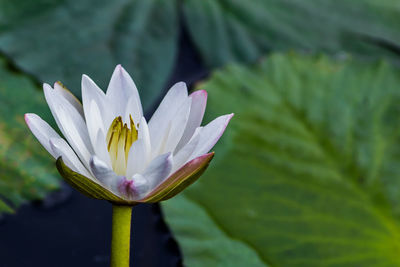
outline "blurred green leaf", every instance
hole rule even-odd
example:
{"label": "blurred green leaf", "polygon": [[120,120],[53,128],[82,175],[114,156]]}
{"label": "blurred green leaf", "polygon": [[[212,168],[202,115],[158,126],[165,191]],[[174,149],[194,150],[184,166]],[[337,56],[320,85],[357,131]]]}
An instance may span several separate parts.
{"label": "blurred green leaf", "polygon": [[23,1],[0,1],[0,50],[4,53],[22,70],[45,82],[60,80],[77,95],[80,96],[80,78],[82,73],[88,74],[105,90],[114,66],[119,63],[123,64],[136,81],[146,108],[152,107],[172,70],[177,52],[180,4],[191,36],[205,62],[211,67],[220,66],[233,61],[245,62],[254,61],[268,51],[294,49],[323,51],[333,53],[346,51],[369,57],[386,56],[397,60],[400,43],[400,23],[399,19],[400,8],[394,0],[328,1],[324,0],[308,1],[255,0],[250,2],[233,0],[186,0],[182,2],[175,1],[150,0],[146,1],[134,0],[99,1],[91,0],[75,1],[71,0],[37,1],[21,0]]}
{"label": "blurred green leaf", "polygon": [[59,0],[53,1],[42,0],[38,1],[24,0],[20,1],[0,1],[0,49],[22,70],[33,75],[41,81],[52,83],[58,80],[62,81],[75,95],[80,96],[80,82],[82,73],[88,74],[99,86],[105,90],[112,73],[114,67],[120,63],[131,73],[141,94],[142,100],[146,108],[150,107],[159,96],[160,90],[164,86],[173,66],[177,47],[178,23],[176,1],[149,0],[145,1],[133,0],[123,0],[109,1],[101,0],[63,1]]}
{"label": "blurred green leaf", "polygon": [[1,212],[8,213],[13,213],[13,209],[3,201],[0,198],[0,219],[1,217]]}
{"label": "blurred green leaf", "polygon": [[[219,228],[229,239],[238,241],[256,251],[263,261],[273,266],[400,266],[400,222],[400,71],[384,63],[366,64],[349,59],[340,61],[321,56],[305,56],[293,54],[274,54],[256,66],[250,67],[233,65],[213,74],[209,81],[197,87],[209,91],[208,120],[218,115],[233,112],[236,113],[216,149],[215,160],[201,179],[183,194],[191,200],[168,201],[164,204],[167,220],[183,248],[186,262],[208,262],[209,255],[198,252],[212,247],[215,254],[221,253],[217,242],[195,242],[201,238],[196,220],[204,221],[203,215],[192,214],[190,204],[206,211],[209,218],[202,227]],[[220,265],[226,258],[218,257]],[[229,266],[244,266],[234,263]],[[176,210],[181,209],[182,216]]]}
{"label": "blurred green leaf", "polygon": [[173,226],[174,234],[178,236],[180,245],[183,252],[186,266],[251,266],[266,266],[259,257],[256,251],[243,242],[234,239],[225,233],[213,220],[204,208],[181,194],[167,201],[167,205],[164,205],[164,210],[168,216],[168,223]]}
{"label": "blurred green leaf", "polygon": [[316,0],[312,1],[286,0],[257,0],[249,1],[227,0],[184,0],[184,15],[190,34],[206,63],[211,67],[220,66],[230,62],[253,62],[268,51],[275,50],[299,49],[309,51],[321,51],[333,53],[347,51],[367,57],[378,57],[384,55],[398,61],[400,57],[392,51],[399,52],[400,42],[400,7],[397,0],[362,0],[356,1],[338,0]]}
{"label": "blurred green leaf", "polygon": [[[4,60],[0,58],[0,198],[4,199],[16,207],[28,200],[38,199],[44,197],[47,192],[58,188],[59,179],[57,177],[54,161],[48,153],[44,150],[36,139],[30,133],[24,121],[24,113],[33,111],[47,121],[53,121],[52,117],[44,100],[43,94],[39,93],[35,84],[25,76],[13,72],[8,69]],[[0,212],[9,212],[10,207],[1,202],[0,205]]]}

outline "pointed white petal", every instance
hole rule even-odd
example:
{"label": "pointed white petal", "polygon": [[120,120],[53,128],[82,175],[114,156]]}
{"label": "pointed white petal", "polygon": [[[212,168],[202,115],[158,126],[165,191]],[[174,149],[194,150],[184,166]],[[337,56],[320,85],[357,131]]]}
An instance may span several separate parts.
{"label": "pointed white petal", "polygon": [[79,157],[85,165],[88,168],[88,163],[93,152],[91,142],[90,144],[90,139],[88,135],[86,126],[84,123],[76,122],[76,120],[67,109],[61,105],[61,106],[55,108],[56,112],[58,115],[60,121],[63,126],[64,130],[64,135]]}
{"label": "pointed white petal", "polygon": [[81,102],[66,88],[60,83],[58,82],[57,81],[54,85],[54,91],[64,98],[78,111],[81,116],[83,116],[83,107]]}
{"label": "pointed white petal", "polygon": [[174,152],[175,149],[180,140],[181,139],[186,127],[189,118],[192,99],[191,98],[187,98],[185,102],[182,105],[177,111],[170,123],[171,123],[169,134],[167,140],[163,149],[160,153],[170,152]]}
{"label": "pointed white petal", "polygon": [[93,178],[91,174],[89,172],[83,165],[71,148],[64,139],[63,139],[59,137],[53,137],[52,139],[51,137],[49,143],[53,151],[57,158],[61,156],[65,164],[74,171],[79,173],[89,178]]}
{"label": "pointed white petal", "polygon": [[103,122],[103,128],[108,129],[109,126],[114,118],[112,116],[111,112],[106,112],[107,105],[107,101],[106,96],[102,90],[86,75],[82,75],[82,80],[81,84],[82,88],[82,95],[83,107],[85,114],[85,118],[87,122],[91,118],[87,118],[90,113],[91,106],[91,102],[94,101],[98,107],[100,112],[101,117]]}
{"label": "pointed white petal", "polygon": [[137,141],[133,143],[131,148],[129,152],[127,165],[126,174],[127,177],[131,177],[135,174],[137,173],[141,173],[143,171],[147,164],[147,160],[145,148],[145,143],[143,139],[138,139]]}
{"label": "pointed white petal", "polygon": [[166,95],[153,115],[149,122],[149,128],[152,148],[152,152],[153,156],[157,155],[160,150],[160,148],[165,141],[168,136],[168,132],[170,129],[170,123],[177,111],[182,105],[188,97],[187,93],[187,89],[185,83],[181,82],[171,87],[171,88]]}
{"label": "pointed white petal", "polygon": [[204,90],[199,90],[194,92],[188,97],[192,99],[189,118],[184,132],[180,141],[176,148],[175,152],[179,151],[182,147],[186,145],[191,138],[195,131],[201,124],[204,114],[206,106],[207,100],[207,92]]}
{"label": "pointed white petal", "polygon": [[193,159],[210,151],[211,149],[216,143],[222,135],[226,128],[229,122],[233,115],[234,114],[227,114],[229,115],[224,115],[217,118],[212,121],[202,128],[199,133],[200,139],[196,148],[189,159],[189,160]]}
{"label": "pointed white petal", "polygon": [[117,65],[114,71],[107,89],[106,95],[113,105],[114,109],[114,117],[121,116],[125,115],[127,101],[132,97],[138,103],[134,104],[139,107],[141,115],[143,113],[139,95],[135,84],[130,76],[121,65]]}
{"label": "pointed white petal", "polygon": [[133,120],[135,124],[139,123],[142,116],[143,116],[142,112],[142,108],[140,105],[140,101],[137,101],[136,97],[135,96],[131,96],[128,101],[127,104],[126,108],[125,115],[123,118],[124,123],[125,122],[129,122],[130,120],[129,116],[131,115]]}
{"label": "pointed white petal", "polygon": [[150,162],[150,163],[142,174],[148,181],[150,187],[148,188],[152,189],[154,188],[165,179],[167,178],[170,173],[172,168],[173,160],[172,154],[173,153],[169,152],[158,156]]}
{"label": "pointed white petal", "polygon": [[50,138],[61,138],[49,124],[42,119],[37,115],[32,113],[29,113],[25,114],[25,119],[26,123],[33,134],[40,143],[53,157],[57,159],[57,156],[53,151],[51,147],[49,142]]}
{"label": "pointed white petal", "polygon": [[55,119],[58,126],[66,139],[73,149],[77,154],[86,167],[89,168],[88,164],[90,159],[90,157],[93,152],[92,147],[85,122],[79,114],[65,99],[56,97],[58,96],[54,94],[53,90],[50,86],[45,84],[44,87],[44,91],[46,100]]}
{"label": "pointed white petal", "polygon": [[55,120],[60,131],[64,134],[64,130],[61,123],[60,122],[58,116],[55,111],[55,107],[59,105],[61,100],[54,92],[54,89],[48,84],[44,83],[43,86],[43,90],[45,97],[46,101]]}

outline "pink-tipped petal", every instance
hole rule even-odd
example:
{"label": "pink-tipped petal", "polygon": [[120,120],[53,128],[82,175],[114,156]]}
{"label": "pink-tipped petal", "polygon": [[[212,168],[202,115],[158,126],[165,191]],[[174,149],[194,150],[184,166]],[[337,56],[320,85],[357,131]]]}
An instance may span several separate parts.
{"label": "pink-tipped petal", "polygon": [[232,114],[223,115],[215,119],[202,128],[199,134],[200,135],[200,139],[196,148],[190,158],[191,159],[195,158],[206,153],[210,151],[220,138],[225,130],[230,120],[234,116],[233,112]]}

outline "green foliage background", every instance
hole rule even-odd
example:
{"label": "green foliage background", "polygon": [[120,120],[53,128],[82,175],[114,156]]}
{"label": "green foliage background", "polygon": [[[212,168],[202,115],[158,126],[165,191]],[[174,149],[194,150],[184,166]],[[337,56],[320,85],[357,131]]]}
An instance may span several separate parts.
{"label": "green foliage background", "polygon": [[[233,65],[214,73],[206,83],[198,86],[209,91],[209,118],[229,110],[234,111],[235,116],[226,135],[216,148],[216,159],[203,179],[185,191],[185,198],[174,199],[164,205],[168,221],[182,239],[184,251],[192,257],[186,259],[189,266],[202,266],[205,256],[200,253],[203,248],[197,242],[189,242],[193,237],[190,228],[196,226],[201,233],[216,227],[225,234],[226,238],[242,242],[259,257],[264,265],[285,266],[399,266],[400,238],[399,215],[399,169],[397,165],[400,148],[400,117],[398,104],[400,99],[400,71],[385,63],[363,64],[352,59],[334,60],[324,56],[307,56],[291,53],[272,55],[252,67]],[[248,253],[238,253],[232,260],[231,266],[253,260],[255,255]],[[216,245],[213,265],[219,265],[221,252],[213,234],[208,241]],[[187,202],[197,204],[197,215],[185,216]],[[200,225],[193,223],[193,218],[201,217],[206,212],[211,220]]]}
{"label": "green foliage background", "polygon": [[182,21],[204,63],[213,71],[210,77],[195,88],[208,90],[209,96],[207,121],[221,114],[235,112],[235,116],[217,147],[215,160],[204,176],[184,193],[163,205],[167,221],[181,246],[187,266],[399,266],[400,235],[399,220],[400,210],[399,145],[400,123],[400,74],[398,69],[400,36],[400,5],[394,0],[335,1],[331,0],[262,0],[248,1],[226,0],[177,0],[59,1],[3,1],[0,6],[0,212],[11,212],[23,202],[41,197],[58,186],[58,179],[51,159],[29,133],[23,121],[24,112],[38,113],[48,121],[53,122],[40,89],[40,83],[60,80],[79,97],[81,73],[89,74],[104,90],[114,65],[121,63],[133,76],[147,109],[155,105],[177,59],[179,28]]}

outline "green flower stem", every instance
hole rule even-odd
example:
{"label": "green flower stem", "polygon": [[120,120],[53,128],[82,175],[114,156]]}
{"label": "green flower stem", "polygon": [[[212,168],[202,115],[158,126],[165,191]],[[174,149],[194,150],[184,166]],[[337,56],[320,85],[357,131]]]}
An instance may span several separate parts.
{"label": "green flower stem", "polygon": [[130,249],[130,236],[131,226],[132,208],[131,206],[127,206],[113,205],[112,222],[112,233],[111,256],[111,267],[129,267]]}

